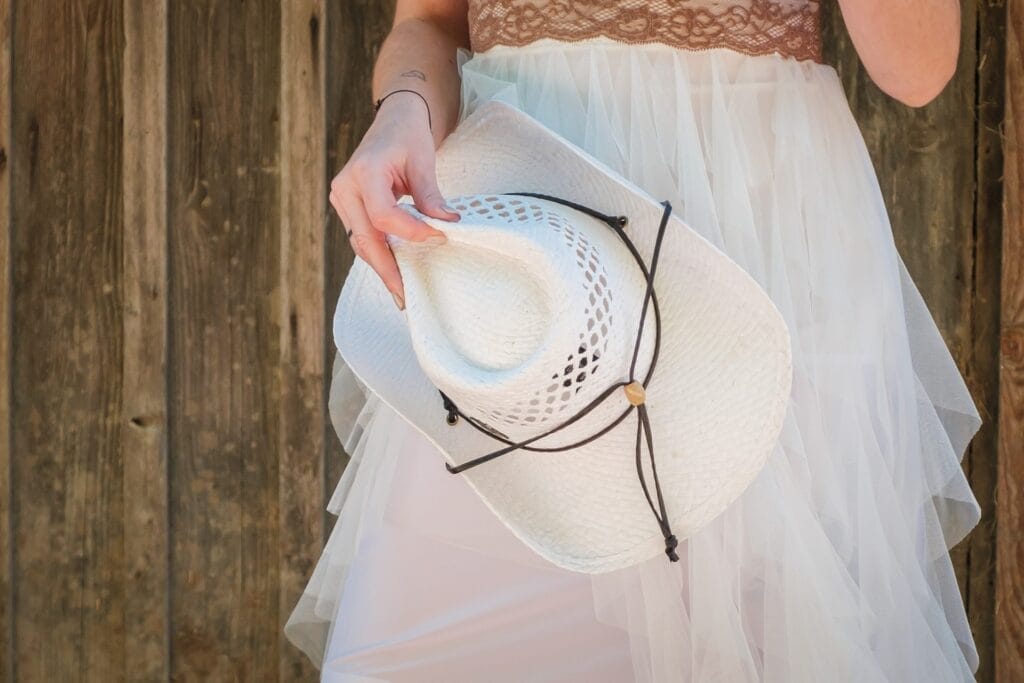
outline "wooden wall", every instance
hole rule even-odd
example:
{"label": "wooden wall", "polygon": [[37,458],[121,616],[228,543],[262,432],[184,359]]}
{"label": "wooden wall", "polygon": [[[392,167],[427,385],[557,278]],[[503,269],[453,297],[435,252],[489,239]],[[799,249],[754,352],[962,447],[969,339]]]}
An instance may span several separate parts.
{"label": "wooden wall", "polygon": [[1003,263],[1001,286],[1001,350],[1000,363],[998,464],[996,557],[995,661],[996,679],[1002,682],[1024,681],[1024,516],[1024,0],[1008,0],[1006,21],[1005,122],[999,130],[1004,134]]}
{"label": "wooden wall", "polygon": [[[0,675],[6,681],[315,680],[313,669],[280,632],[334,520],[323,509],[346,461],[325,416],[326,377],[333,357],[328,323],[351,254],[327,203],[327,184],[369,123],[369,68],[389,22],[390,3],[371,0],[146,0],[0,0],[0,453]],[[965,462],[986,518],[954,554],[982,659],[980,680],[1024,681],[1024,621],[1021,610],[1021,435],[1024,416],[1024,218],[1021,214],[1024,0],[993,0],[963,0],[963,51],[956,79],[936,102],[909,110],[880,94],[859,67],[835,6],[826,3],[827,59],[838,68],[878,168],[900,250],[970,384],[986,421]]]}

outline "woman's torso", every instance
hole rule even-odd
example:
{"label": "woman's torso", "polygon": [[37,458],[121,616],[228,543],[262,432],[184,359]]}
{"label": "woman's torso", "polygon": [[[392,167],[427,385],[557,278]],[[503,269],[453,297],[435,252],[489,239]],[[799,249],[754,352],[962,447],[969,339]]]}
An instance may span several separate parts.
{"label": "woman's torso", "polygon": [[482,52],[499,45],[519,47],[543,38],[572,41],[603,37],[627,43],[662,43],[683,49],[700,50],[721,47],[748,54],[768,54],[773,52],[803,60],[822,61],[818,0],[469,0],[469,24],[472,51]]}

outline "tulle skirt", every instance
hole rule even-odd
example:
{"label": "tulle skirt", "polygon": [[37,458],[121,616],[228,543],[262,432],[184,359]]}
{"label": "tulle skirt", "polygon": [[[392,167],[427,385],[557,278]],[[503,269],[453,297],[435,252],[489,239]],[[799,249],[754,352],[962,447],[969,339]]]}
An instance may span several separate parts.
{"label": "tulle skirt", "polygon": [[709,525],[679,544],[679,563],[661,558],[601,576],[576,574],[543,562],[503,527],[425,438],[358,382],[338,357],[331,387],[330,415],[351,456],[328,507],[339,518],[303,595],[286,623],[285,634],[317,664],[325,681],[727,681],[836,681],[972,681],[978,659],[948,552],[978,522],[980,510],[961,468],[961,456],[982,422],[968,389],[897,250],[872,163],[833,67],[774,55],[749,56],[723,49],[691,52],[659,45],[627,46],[600,39],[570,44],[544,40],[525,48],[498,48],[460,60],[464,117],[485,100],[499,98],[521,108],[661,199],[668,199],[687,223],[744,267],[770,295],[790,326],[795,379],[786,421],[768,464],[741,497]]}

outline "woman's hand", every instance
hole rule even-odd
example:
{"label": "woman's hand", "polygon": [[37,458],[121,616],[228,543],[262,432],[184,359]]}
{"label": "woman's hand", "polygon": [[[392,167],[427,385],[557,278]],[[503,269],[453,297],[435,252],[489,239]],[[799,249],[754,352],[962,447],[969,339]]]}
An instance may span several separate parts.
{"label": "woman's hand", "polygon": [[386,241],[386,233],[411,241],[445,240],[444,233],[415,218],[396,205],[397,198],[410,194],[418,211],[428,216],[444,220],[458,220],[460,216],[448,207],[437,186],[435,149],[425,102],[413,93],[399,92],[390,96],[382,103],[372,124],[351,157],[331,183],[330,201],[345,226],[354,252],[376,272],[392,295],[398,308],[404,309],[404,290],[396,261]]}

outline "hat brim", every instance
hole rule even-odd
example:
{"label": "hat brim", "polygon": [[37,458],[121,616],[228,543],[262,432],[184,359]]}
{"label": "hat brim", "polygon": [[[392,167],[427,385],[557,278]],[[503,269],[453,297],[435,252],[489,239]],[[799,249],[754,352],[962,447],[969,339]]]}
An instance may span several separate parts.
{"label": "hat brim", "polygon": [[[714,519],[750,485],[776,444],[787,407],[792,378],[790,338],[784,320],[766,293],[740,266],[674,215],[664,238],[655,284],[662,313],[662,340],[658,367],[646,393],[654,436],[656,465],[672,529],[680,541]],[[626,420],[597,440],[580,448],[556,453],[517,451],[459,473],[500,520],[537,554],[559,567],[586,573],[606,572],[643,561],[664,552],[664,541],[638,481],[635,460],[636,421]],[[494,101],[483,104],[450,135],[437,154],[438,183],[444,196],[536,192],[562,197],[610,214],[630,217],[629,235],[645,259],[650,256],[663,208],[652,197],[534,119],[506,104]],[[335,343],[344,360],[364,384],[426,436],[453,466],[496,449],[495,441],[462,421],[449,426],[438,392],[418,366],[405,319],[374,272],[357,259],[343,286],[334,321]]]}

